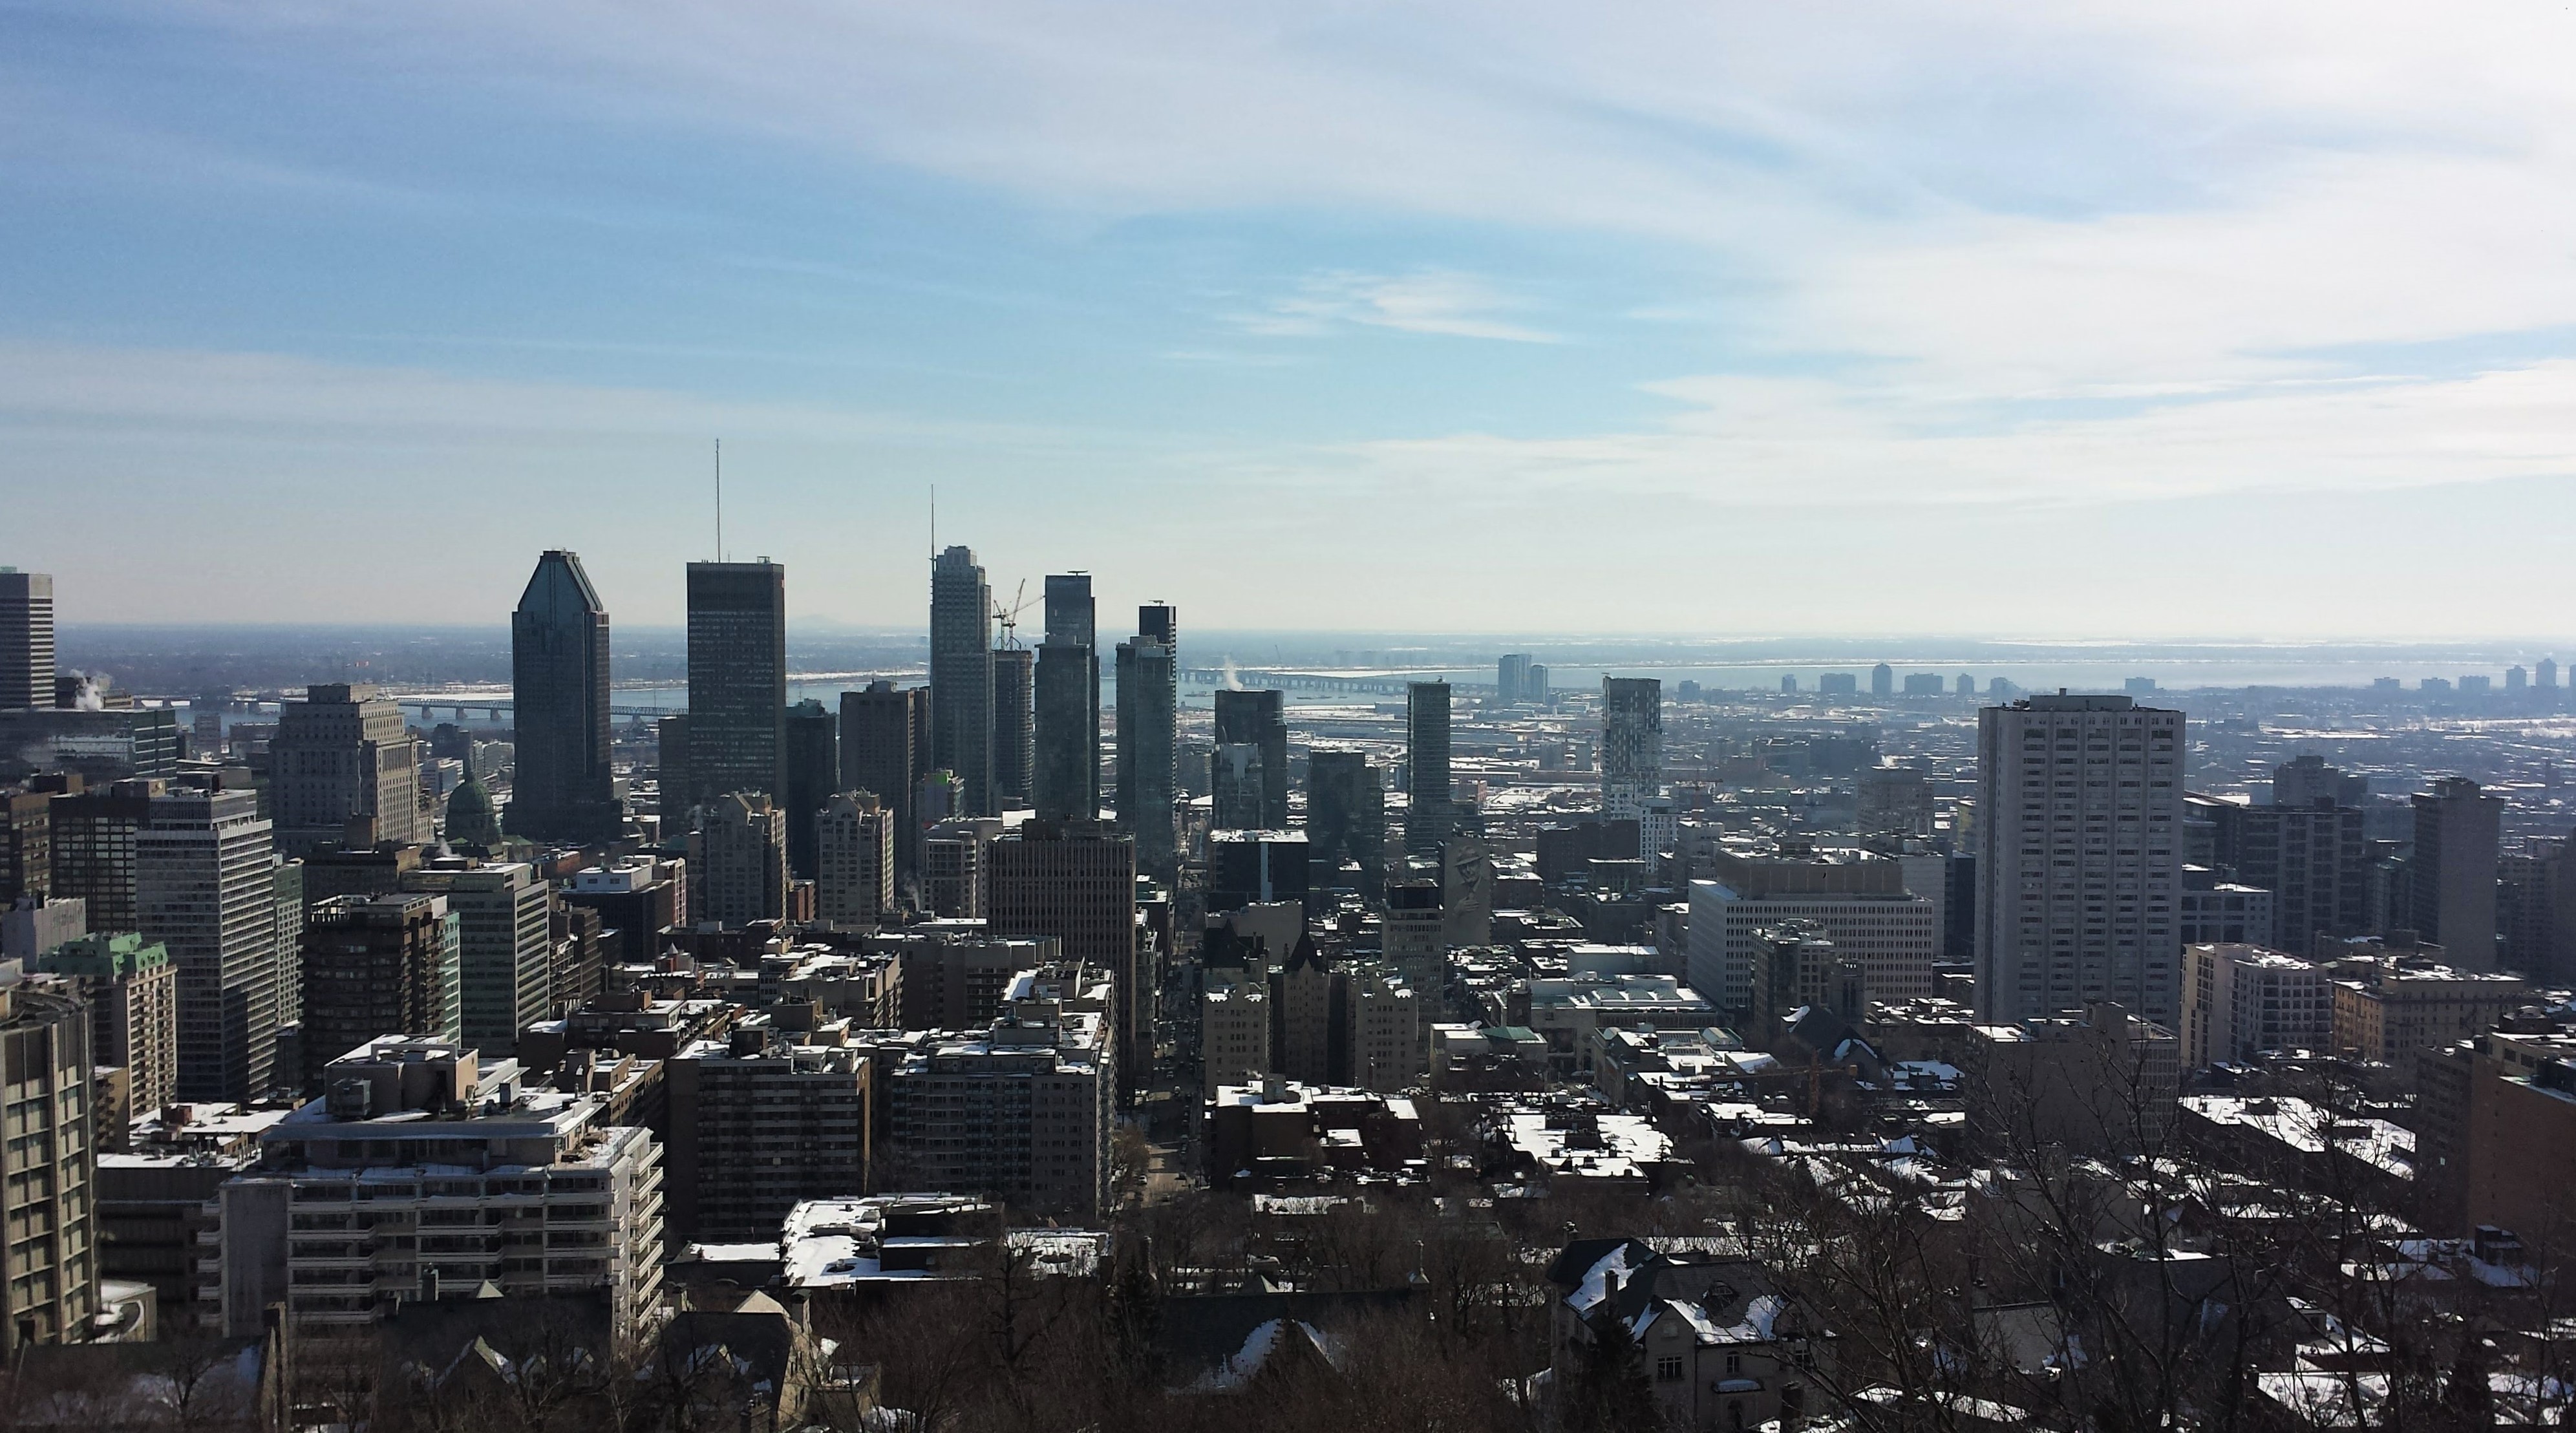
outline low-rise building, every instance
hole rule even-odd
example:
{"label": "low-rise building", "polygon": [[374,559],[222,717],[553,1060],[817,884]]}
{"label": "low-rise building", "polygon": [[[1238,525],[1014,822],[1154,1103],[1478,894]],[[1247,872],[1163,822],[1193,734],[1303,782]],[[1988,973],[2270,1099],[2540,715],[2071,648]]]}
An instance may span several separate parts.
{"label": "low-rise building", "polygon": [[1272,1069],[1271,1004],[1265,984],[1250,982],[1206,990],[1201,1000],[1200,1047],[1204,1097],[1213,1099],[1221,1088],[1255,1083]]}
{"label": "low-rise building", "polygon": [[1581,1068],[1593,1031],[1605,1025],[1696,1030],[1717,1022],[1717,1011],[1695,991],[1666,975],[1625,975],[1606,977],[1537,977],[1527,981],[1528,1026],[1547,1040],[1557,1074],[1589,1078],[1594,1072]]}
{"label": "low-rise building", "polygon": [[2417,1052],[2483,1034],[2526,998],[2528,986],[2521,977],[2505,973],[2470,971],[2399,957],[2348,958],[2334,962],[2332,1001],[2332,1042],[2339,1052],[2371,1062],[2411,1061]]}
{"label": "low-rise building", "polygon": [[1818,1374],[1831,1343],[1810,1333],[1803,1311],[1761,1263],[1703,1241],[1628,1239],[1584,1239],[1568,1245],[1547,1272],[1559,1295],[1551,1304],[1552,1392],[1567,1397],[1596,1344],[1618,1328],[1632,1341],[1668,1424],[1684,1428],[1737,1429],[1787,1425],[1825,1408]]}

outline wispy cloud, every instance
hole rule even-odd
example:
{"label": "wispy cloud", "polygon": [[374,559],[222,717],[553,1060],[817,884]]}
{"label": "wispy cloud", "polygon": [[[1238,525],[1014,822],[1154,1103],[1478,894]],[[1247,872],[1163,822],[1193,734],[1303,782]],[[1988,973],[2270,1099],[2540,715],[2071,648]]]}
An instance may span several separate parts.
{"label": "wispy cloud", "polygon": [[1526,307],[1476,276],[1444,270],[1426,270],[1395,276],[1332,272],[1309,276],[1294,293],[1276,299],[1262,309],[1230,315],[1230,321],[1244,332],[1267,336],[1318,337],[1352,325],[1435,335],[1529,343],[1558,342],[1558,336],[1501,316]]}

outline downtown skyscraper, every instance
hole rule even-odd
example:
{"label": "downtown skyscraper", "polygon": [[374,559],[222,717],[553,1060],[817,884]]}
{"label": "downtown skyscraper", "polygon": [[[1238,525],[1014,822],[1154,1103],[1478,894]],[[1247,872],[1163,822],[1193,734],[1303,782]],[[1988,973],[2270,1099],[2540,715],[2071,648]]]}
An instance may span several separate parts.
{"label": "downtown skyscraper", "polygon": [[2185,717],[2179,711],[2137,707],[2128,695],[2054,695],[1980,710],[1974,961],[1977,1014],[1986,1023],[2009,1023],[2081,1009],[2088,1001],[2115,1001],[2137,1016],[2174,1029],[2181,1013],[2181,951],[2179,925]]}
{"label": "downtown skyscraper", "polygon": [[609,616],[574,552],[551,549],[542,555],[512,617],[515,772],[506,823],[512,832],[537,839],[591,843],[615,840],[623,831],[623,813],[614,794],[611,760],[611,644]]}
{"label": "downtown skyscraper", "polygon": [[940,554],[933,565],[930,623],[929,675],[931,730],[929,769],[951,771],[963,788],[963,815],[989,815],[998,812],[993,781],[994,669],[992,646],[992,599],[985,573],[969,547],[952,546]]}
{"label": "downtown skyscraper", "polygon": [[0,710],[53,706],[55,698],[55,622],[53,580],[50,575],[22,572],[12,567],[0,567]]}
{"label": "downtown skyscraper", "polygon": [[1116,739],[1118,755],[1114,806],[1120,823],[1134,835],[1137,869],[1169,885],[1177,877],[1176,795],[1177,773],[1177,609],[1160,604],[1139,608],[1138,635],[1116,647]]}
{"label": "downtown skyscraper", "polygon": [[1451,687],[1444,681],[1409,683],[1407,717],[1409,796],[1404,839],[1407,855],[1437,857],[1455,828],[1451,772]]}
{"label": "downtown skyscraper", "polygon": [[1212,822],[1213,829],[1285,829],[1288,823],[1287,742],[1283,692],[1276,690],[1219,690],[1213,697]]}
{"label": "downtown skyscraper", "polygon": [[1604,820],[1638,820],[1646,800],[1661,793],[1661,747],[1662,719],[1658,678],[1603,678],[1604,733],[1601,765]]}
{"label": "downtown skyscraper", "polygon": [[1055,574],[1045,578],[1045,639],[1036,652],[1033,805],[1041,819],[1095,819],[1100,807],[1100,706],[1095,604],[1088,574]]}
{"label": "downtown skyscraper", "polygon": [[287,999],[291,955],[280,946],[272,821],[260,816],[257,794],[246,791],[176,791],[148,797],[147,813],[135,833],[135,924],[146,938],[165,944],[177,973],[177,1094],[188,1101],[241,1101],[265,1096],[272,1081],[271,1061]]}
{"label": "downtown skyscraper", "polygon": [[687,568],[689,805],[701,804],[721,796],[747,792],[784,796],[786,686],[784,566],[764,560],[749,563],[693,562]]}

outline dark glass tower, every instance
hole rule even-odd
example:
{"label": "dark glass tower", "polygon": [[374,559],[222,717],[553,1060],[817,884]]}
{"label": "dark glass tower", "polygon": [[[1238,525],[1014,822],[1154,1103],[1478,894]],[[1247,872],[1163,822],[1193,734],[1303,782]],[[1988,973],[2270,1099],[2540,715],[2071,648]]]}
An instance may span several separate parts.
{"label": "dark glass tower", "polygon": [[933,562],[930,626],[930,769],[945,769],[956,776],[963,788],[963,815],[989,815],[997,812],[993,779],[993,707],[992,600],[985,573],[969,547],[951,546]]}
{"label": "dark glass tower", "polygon": [[1360,890],[1373,891],[1384,883],[1385,827],[1384,795],[1380,772],[1369,763],[1366,753],[1356,750],[1315,750],[1309,753],[1308,825],[1311,857],[1319,873],[1309,884],[1323,888],[1338,884],[1335,876],[1344,860],[1356,862],[1361,871]]}
{"label": "dark glass tower", "polygon": [[691,562],[687,571],[689,720],[689,771],[692,805],[741,791],[784,796],[786,685],[784,567],[764,560],[752,563]]}
{"label": "dark glass tower", "polygon": [[1045,590],[1046,635],[1035,660],[1035,754],[1033,804],[1041,819],[1095,819],[1100,806],[1099,671],[1096,643],[1096,612],[1089,577],[1080,573],[1047,576]]}
{"label": "dark glass tower", "polygon": [[993,735],[994,784],[997,804],[1005,808],[1033,805],[1034,735],[1034,678],[1035,652],[1025,647],[1007,646],[992,653],[994,704]]}
{"label": "dark glass tower", "polygon": [[838,717],[817,700],[809,699],[789,707],[784,714],[785,744],[785,797],[783,803],[787,828],[787,852],[791,875],[798,879],[815,880],[818,868],[818,819],[826,802],[839,788]]}
{"label": "dark glass tower", "polygon": [[840,728],[841,790],[873,793],[896,818],[896,875],[899,889],[908,884],[919,866],[923,823],[917,819],[918,788],[925,771],[922,731],[930,693],[923,687],[897,689],[890,680],[876,680],[865,691],[841,693]]}
{"label": "dark glass tower", "polygon": [[[1215,692],[1213,734],[1218,770],[1213,780],[1220,808],[1213,814],[1216,829],[1286,829],[1288,822],[1288,778],[1284,694],[1277,690]],[[1228,746],[1248,748],[1258,768],[1258,782],[1246,782],[1239,790],[1229,770]]]}
{"label": "dark glass tower", "polygon": [[1176,614],[1168,605],[1140,608],[1138,636],[1116,648],[1116,742],[1118,751],[1115,806],[1120,823],[1134,834],[1138,869],[1170,885],[1177,877],[1177,843],[1175,822],[1177,701]]}
{"label": "dark glass tower", "polygon": [[1450,762],[1451,744],[1451,690],[1447,682],[1417,682],[1409,684],[1408,701],[1409,804],[1405,824],[1405,847],[1408,855],[1437,856],[1454,829]]}
{"label": "dark glass tower", "polygon": [[586,843],[613,841],[623,832],[624,814],[614,794],[611,761],[611,658],[610,619],[574,552],[552,549],[542,555],[512,617],[515,772],[507,818],[509,830],[536,840]]}

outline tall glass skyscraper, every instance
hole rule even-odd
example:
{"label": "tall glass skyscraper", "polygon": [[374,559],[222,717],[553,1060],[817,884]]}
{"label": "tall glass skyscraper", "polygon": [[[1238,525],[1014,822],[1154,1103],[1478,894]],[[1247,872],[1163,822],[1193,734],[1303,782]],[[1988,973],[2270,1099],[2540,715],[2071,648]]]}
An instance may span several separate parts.
{"label": "tall glass skyscraper", "polygon": [[1116,648],[1116,740],[1118,753],[1115,806],[1120,823],[1135,836],[1137,869],[1169,884],[1176,879],[1177,685],[1175,608],[1157,605],[1140,608],[1139,635]]}
{"label": "tall glass skyscraper", "polygon": [[933,567],[930,624],[930,768],[950,771],[963,787],[963,815],[989,815],[998,813],[993,782],[993,709],[992,600],[985,573],[968,547],[952,546],[939,555]]}
{"label": "tall glass skyscraper", "polygon": [[1409,855],[1436,856],[1454,829],[1451,769],[1451,689],[1447,682],[1417,682],[1409,684],[1407,721],[1410,799],[1405,824],[1405,848]]}
{"label": "tall glass skyscraper", "polygon": [[1040,817],[1055,820],[1096,818],[1100,806],[1099,673],[1096,640],[1096,608],[1087,574],[1059,574],[1046,577],[1045,594],[1046,635],[1035,662],[1035,758],[1033,804]]}
{"label": "tall glass skyscraper", "polygon": [[750,563],[696,562],[687,568],[689,720],[689,771],[692,805],[742,791],[784,796],[786,680],[784,566],[763,560]]}
{"label": "tall glass skyscraper", "polygon": [[552,549],[542,555],[513,615],[514,776],[506,823],[512,832],[541,840],[595,842],[615,840],[623,832],[623,812],[614,795],[611,759],[611,654],[609,617],[574,552]]}

